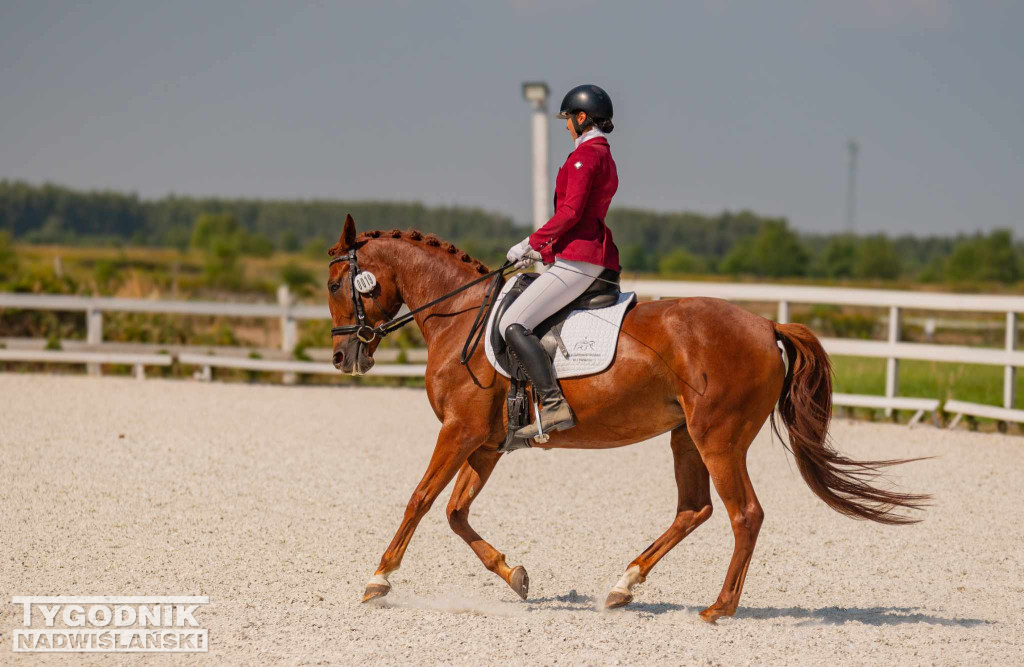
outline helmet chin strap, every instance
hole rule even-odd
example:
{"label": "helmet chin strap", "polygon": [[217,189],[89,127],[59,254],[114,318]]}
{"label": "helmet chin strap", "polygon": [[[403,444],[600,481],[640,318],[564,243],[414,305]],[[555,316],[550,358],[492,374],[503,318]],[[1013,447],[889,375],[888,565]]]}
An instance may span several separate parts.
{"label": "helmet chin strap", "polygon": [[578,122],[577,117],[578,112],[573,112],[570,117],[577,138],[582,136],[587,129],[594,124],[588,113],[587,118],[581,126]]}

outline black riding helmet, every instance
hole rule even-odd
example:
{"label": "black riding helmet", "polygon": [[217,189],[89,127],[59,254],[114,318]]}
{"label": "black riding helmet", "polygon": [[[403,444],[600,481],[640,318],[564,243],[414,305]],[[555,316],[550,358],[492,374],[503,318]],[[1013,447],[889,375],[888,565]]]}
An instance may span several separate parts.
{"label": "black riding helmet", "polygon": [[[605,132],[611,132],[613,127],[611,121],[613,114],[613,108],[611,100],[606,91],[596,85],[586,84],[572,88],[563,98],[558,118],[571,118],[576,134],[580,135],[591,126],[596,124]],[[580,111],[585,112],[587,117],[582,125],[578,124],[575,114]]]}

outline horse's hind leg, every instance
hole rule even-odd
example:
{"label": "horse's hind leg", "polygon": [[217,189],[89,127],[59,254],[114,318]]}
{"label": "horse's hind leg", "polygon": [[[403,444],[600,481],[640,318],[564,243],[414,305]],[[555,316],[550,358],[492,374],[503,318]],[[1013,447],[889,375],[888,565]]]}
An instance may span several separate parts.
{"label": "horse's hind leg", "polygon": [[476,450],[463,465],[456,479],[455,486],[447,507],[447,515],[450,526],[470,547],[482,561],[486,568],[499,576],[523,599],[527,597],[529,581],[525,568],[521,566],[510,568],[506,563],[505,556],[486,541],[471,527],[468,520],[470,505],[486,483],[494,467],[502,455],[495,450],[486,450],[482,448]]}
{"label": "horse's hind leg", "polygon": [[632,589],[635,584],[643,582],[656,563],[685,537],[711,516],[712,511],[708,471],[685,426],[681,426],[672,431],[671,443],[678,494],[677,512],[671,526],[628,566],[622,577],[609,594],[605,603],[606,608],[622,607],[633,600]]}
{"label": "horse's hind leg", "polygon": [[737,608],[750,562],[764,514],[753,489],[746,466],[746,452],[756,432],[753,421],[747,421],[744,427],[729,429],[728,422],[700,440],[700,448],[711,477],[729,515],[734,535],[734,550],[721,593],[715,603],[700,613],[703,619],[713,623],[720,617],[733,615]]}

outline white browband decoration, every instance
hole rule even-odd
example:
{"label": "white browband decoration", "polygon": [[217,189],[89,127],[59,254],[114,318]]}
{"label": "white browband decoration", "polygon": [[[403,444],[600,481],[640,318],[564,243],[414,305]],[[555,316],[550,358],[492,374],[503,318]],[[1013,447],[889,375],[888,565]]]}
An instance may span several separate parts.
{"label": "white browband decoration", "polygon": [[377,280],[374,274],[368,271],[362,271],[355,276],[354,283],[357,291],[364,294],[371,292],[377,284]]}

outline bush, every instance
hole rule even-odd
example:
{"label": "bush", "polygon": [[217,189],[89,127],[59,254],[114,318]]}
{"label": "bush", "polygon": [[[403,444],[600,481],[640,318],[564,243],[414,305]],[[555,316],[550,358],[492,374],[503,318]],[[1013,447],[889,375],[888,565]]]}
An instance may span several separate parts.
{"label": "bush", "polygon": [[677,248],[660,259],[658,263],[658,272],[663,275],[684,274],[689,274],[700,273],[706,270],[706,265],[702,259],[696,257],[686,250],[681,248]]}
{"label": "bush", "polygon": [[6,231],[0,231],[0,281],[5,281],[12,278],[17,274],[18,266],[18,260],[12,244],[10,234]]}
{"label": "bush", "polygon": [[850,235],[843,235],[832,238],[821,252],[816,263],[815,274],[834,279],[841,278],[848,278],[854,276],[854,269],[858,246],[857,239]]}
{"label": "bush", "polygon": [[225,240],[230,240],[236,242],[240,241],[241,229],[237,219],[229,214],[218,214],[203,213],[196,218],[191,239],[192,247],[207,251],[211,250],[216,243]]}
{"label": "bush", "polygon": [[240,287],[242,281],[241,268],[238,261],[239,248],[232,238],[221,237],[211,241],[211,246],[206,252],[204,263],[204,273],[207,284],[211,286],[232,289]]}
{"label": "bush", "polygon": [[620,256],[620,261],[623,270],[638,272],[644,272],[654,270],[655,258],[648,253],[642,244],[631,244],[622,249]]}
{"label": "bush", "polygon": [[103,293],[109,293],[110,284],[119,278],[118,265],[113,261],[104,259],[97,262],[93,269],[93,277],[96,283],[96,287]]}
{"label": "bush", "polygon": [[871,339],[879,325],[876,318],[856,312],[844,313],[841,307],[826,305],[815,305],[807,312],[793,316],[794,322],[808,325],[820,335],[845,338],[850,338]]}
{"label": "bush", "polygon": [[1011,232],[1007,230],[996,230],[987,237],[980,235],[959,242],[946,262],[945,273],[948,280],[959,282],[974,280],[1013,283],[1020,279],[1019,263],[1013,245]]}
{"label": "bush", "polygon": [[331,245],[322,239],[312,239],[306,243],[303,249],[303,253],[308,256],[315,259],[322,260],[327,257],[327,252]]}
{"label": "bush", "polygon": [[893,279],[898,277],[901,272],[901,260],[892,243],[883,235],[868,236],[861,240],[857,248],[854,269],[855,275],[860,278],[870,278]]}
{"label": "bush", "polygon": [[722,261],[723,272],[734,274],[747,274],[770,277],[801,276],[806,274],[809,253],[797,236],[788,226],[785,220],[767,221],[756,236],[743,238]]}
{"label": "bush", "polygon": [[281,270],[281,281],[289,287],[293,292],[300,293],[305,293],[311,288],[315,286],[315,278],[312,272],[306,268],[293,261],[289,261]]}
{"label": "bush", "polygon": [[274,251],[274,245],[264,234],[246,234],[242,233],[240,241],[241,252],[247,255],[266,258],[271,256]]}

